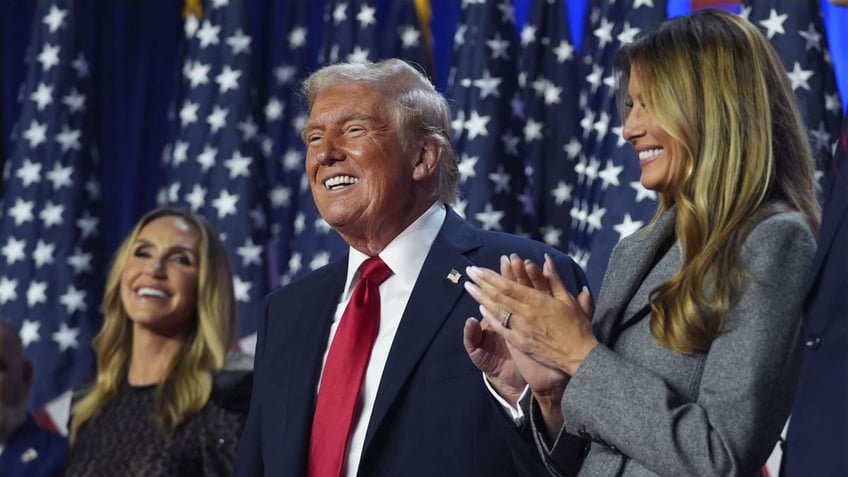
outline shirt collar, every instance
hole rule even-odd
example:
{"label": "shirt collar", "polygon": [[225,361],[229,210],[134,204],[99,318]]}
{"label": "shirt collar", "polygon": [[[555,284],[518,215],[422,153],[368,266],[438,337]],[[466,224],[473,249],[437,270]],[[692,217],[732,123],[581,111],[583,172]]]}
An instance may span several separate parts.
{"label": "shirt collar", "polygon": [[[446,209],[443,203],[437,201],[389,243],[378,255],[401,280],[411,285],[415,282],[432,245],[446,217]],[[349,247],[348,266],[345,290],[348,294],[352,289],[360,266],[369,257],[356,249]]]}

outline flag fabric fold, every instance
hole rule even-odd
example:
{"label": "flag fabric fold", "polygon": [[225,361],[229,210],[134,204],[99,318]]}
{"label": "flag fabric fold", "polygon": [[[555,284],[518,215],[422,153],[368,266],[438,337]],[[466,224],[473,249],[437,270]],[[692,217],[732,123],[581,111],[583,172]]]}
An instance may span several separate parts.
{"label": "flag fabric fold", "polygon": [[457,212],[471,222],[484,229],[524,234],[522,225],[533,221],[533,203],[527,188],[526,164],[521,154],[526,125],[522,125],[524,102],[518,85],[519,49],[513,4],[510,0],[494,2],[470,0],[463,3],[461,20],[454,37],[454,59],[448,82],[447,96],[453,100],[453,136],[459,158],[460,186],[460,198],[456,206]]}
{"label": "flag fabric fold", "polygon": [[234,274],[234,287],[242,333],[253,333],[261,313],[263,298],[269,290],[268,262],[267,258],[268,226],[267,175],[257,133],[258,102],[255,91],[256,77],[254,56],[257,46],[245,27],[245,2],[221,0],[215,0],[205,5],[203,19],[191,14],[185,18],[185,51],[181,82],[174,101],[174,137],[163,155],[164,167],[164,186],[158,198],[159,203],[186,207],[205,216],[219,231],[228,250]]}
{"label": "flag fabric fold", "polygon": [[[316,68],[321,31],[314,25],[319,24],[324,10],[320,3],[309,0],[297,0],[290,2],[275,2],[271,5],[267,60],[266,99],[264,113],[261,117],[262,131],[262,152],[265,158],[269,182],[270,230],[269,264],[273,267],[271,274],[272,287],[287,284],[293,278],[310,269],[309,264],[314,260],[321,261],[321,256],[330,256],[319,238],[314,236],[301,242],[300,250],[296,249],[296,238],[305,232],[306,214],[317,218],[305,175],[305,149],[299,133],[306,119],[303,101],[299,94],[300,83],[307,74]],[[322,236],[335,245],[329,249],[340,249],[341,238],[327,232]]]}
{"label": "flag fabric fold", "polygon": [[811,145],[816,156],[817,170],[820,177],[830,170],[830,163],[838,145],[843,108],[841,103],[819,2],[815,1],[773,0],[743,0],[740,15],[747,19],[763,32],[777,51],[783,63],[809,132]]}
{"label": "flag fabric fold", "polygon": [[528,187],[533,206],[533,215],[525,214],[525,219],[531,219],[525,228],[533,237],[567,252],[571,222],[570,211],[572,207],[577,161],[582,148],[578,103],[579,83],[577,73],[577,55],[573,46],[565,6],[562,0],[532,0],[528,19],[520,34],[521,48],[519,84],[522,90],[524,127],[522,132],[525,161],[528,165]]}
{"label": "flag fabric fold", "polygon": [[581,77],[585,78],[581,88],[580,101],[583,150],[575,167],[577,178],[571,215],[572,226],[568,253],[585,269],[592,290],[599,290],[611,251],[621,238],[631,234],[648,223],[656,210],[657,202],[656,194],[642,187],[640,182],[641,170],[635,153],[622,137],[622,121],[617,112],[612,62],[621,45],[629,43],[642,31],[666,18],[667,5],[664,0],[637,0],[633,2],[617,2],[613,0],[596,0],[591,3],[582,44]]}
{"label": "flag fabric fold", "polygon": [[[40,0],[37,5],[26,78],[20,93],[20,115],[12,134],[13,147],[3,169],[3,191],[0,207],[0,315],[17,327],[27,356],[35,365],[35,377],[30,396],[30,407],[39,409],[68,390],[92,378],[95,370],[95,358],[89,344],[103,322],[100,310],[107,259],[101,232],[102,203],[97,152],[92,143],[92,68],[83,35],[74,11],[79,5],[71,0]],[[64,421],[53,423],[62,428]]]}

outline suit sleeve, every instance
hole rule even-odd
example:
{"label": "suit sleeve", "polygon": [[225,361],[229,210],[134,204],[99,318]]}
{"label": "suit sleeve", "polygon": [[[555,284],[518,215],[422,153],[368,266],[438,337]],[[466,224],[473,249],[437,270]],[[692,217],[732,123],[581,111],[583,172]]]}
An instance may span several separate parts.
{"label": "suit sleeve", "polygon": [[797,217],[782,214],[765,220],[751,232],[740,254],[749,274],[748,281],[726,315],[723,330],[704,357],[701,379],[693,382],[697,398],[689,402],[673,390],[657,374],[602,345],[593,348],[571,380],[561,401],[566,429],[621,454],[662,475],[752,475],[764,464],[776,441],[788,415],[796,383],[800,360],[800,329],[805,280],[815,247],[811,232]]}

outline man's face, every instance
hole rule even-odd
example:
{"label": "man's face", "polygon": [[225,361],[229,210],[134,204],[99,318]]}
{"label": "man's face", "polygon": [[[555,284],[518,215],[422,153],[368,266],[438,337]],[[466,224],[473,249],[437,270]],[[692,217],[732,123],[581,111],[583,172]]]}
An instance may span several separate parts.
{"label": "man's face", "polygon": [[414,154],[404,150],[396,124],[389,115],[385,99],[378,93],[360,84],[330,86],[319,94],[315,100],[302,135],[307,146],[306,169],[315,203],[322,217],[348,240],[367,240],[388,230],[398,233],[415,218],[409,216],[420,212],[412,210],[413,166],[417,160]]}

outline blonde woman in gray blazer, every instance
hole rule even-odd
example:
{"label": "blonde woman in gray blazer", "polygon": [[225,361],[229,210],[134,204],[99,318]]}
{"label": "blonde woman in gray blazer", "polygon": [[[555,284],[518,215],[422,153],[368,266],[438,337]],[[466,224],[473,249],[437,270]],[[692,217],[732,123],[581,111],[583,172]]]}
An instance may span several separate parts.
{"label": "blonde woman in gray blazer", "polygon": [[468,320],[465,330],[465,347],[494,390],[516,414],[515,420],[531,419],[538,449],[552,475],[589,475],[750,476],[761,471],[788,416],[799,369],[801,312],[806,277],[814,252],[819,213],[815,195],[812,157],[793,94],[780,60],[763,35],[746,20],[726,12],[706,11],[664,22],[621,51],[616,62],[624,137],[637,152],[642,170],[641,184],[661,195],[657,216],[645,229],[621,241],[612,253],[594,314],[587,289],[575,298],[564,289],[549,259],[540,267],[515,255],[502,260],[500,273],[470,266],[467,290],[481,305],[483,321]]}

